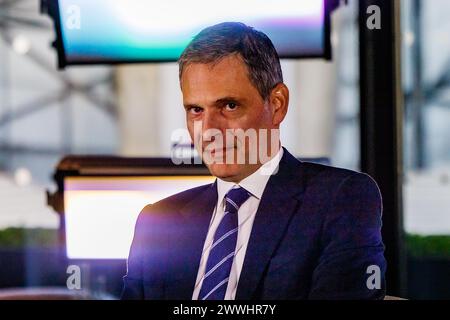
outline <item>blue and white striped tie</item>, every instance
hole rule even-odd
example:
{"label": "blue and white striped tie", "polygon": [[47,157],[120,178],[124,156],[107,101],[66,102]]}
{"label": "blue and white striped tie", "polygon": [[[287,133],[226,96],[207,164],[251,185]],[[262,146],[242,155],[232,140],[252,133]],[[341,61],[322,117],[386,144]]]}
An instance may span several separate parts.
{"label": "blue and white striped tie", "polygon": [[235,254],[238,231],[238,211],[240,207],[250,196],[248,192],[240,187],[229,191],[225,197],[226,202],[224,215],[215,233],[213,243],[211,247],[199,296],[199,300],[224,300],[227,288],[230,273]]}

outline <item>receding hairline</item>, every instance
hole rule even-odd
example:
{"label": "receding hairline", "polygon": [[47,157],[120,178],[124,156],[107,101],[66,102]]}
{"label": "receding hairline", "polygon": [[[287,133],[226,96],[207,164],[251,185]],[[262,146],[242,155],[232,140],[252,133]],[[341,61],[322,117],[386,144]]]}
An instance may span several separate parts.
{"label": "receding hairline", "polygon": [[234,57],[238,58],[240,62],[244,67],[246,71],[246,77],[255,88],[258,89],[253,83],[251,79],[251,71],[249,67],[245,62],[244,58],[241,53],[236,51],[219,57],[215,59],[211,59],[211,61],[206,61],[201,60],[197,61],[193,60],[188,60],[180,66],[179,75],[179,79],[181,89],[182,87],[182,77],[184,73],[187,68],[193,65],[203,65],[207,66],[212,69],[219,64],[225,59]]}

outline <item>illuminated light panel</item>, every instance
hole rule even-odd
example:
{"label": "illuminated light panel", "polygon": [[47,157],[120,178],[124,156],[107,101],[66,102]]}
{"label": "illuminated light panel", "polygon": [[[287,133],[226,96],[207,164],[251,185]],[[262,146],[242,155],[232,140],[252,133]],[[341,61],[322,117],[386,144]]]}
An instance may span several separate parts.
{"label": "illuminated light panel", "polygon": [[[139,0],[59,0],[63,42],[67,63],[122,61],[163,60],[176,60],[193,37],[204,28],[224,21],[240,21],[266,33],[272,40],[281,57],[324,55],[324,19],[325,13],[324,0],[310,0],[306,1],[290,0],[230,0],[226,1],[196,0],[169,0],[161,1]],[[78,20],[74,24],[74,18]],[[78,8],[75,12],[74,7]]]}
{"label": "illuminated light panel", "polygon": [[66,234],[67,255],[69,259],[127,259],[134,233],[135,224],[139,213],[146,205],[154,203],[171,195],[199,186],[214,182],[214,178],[206,176],[178,177],[115,178],[100,178],[72,177],[65,179],[65,190],[64,194]]}

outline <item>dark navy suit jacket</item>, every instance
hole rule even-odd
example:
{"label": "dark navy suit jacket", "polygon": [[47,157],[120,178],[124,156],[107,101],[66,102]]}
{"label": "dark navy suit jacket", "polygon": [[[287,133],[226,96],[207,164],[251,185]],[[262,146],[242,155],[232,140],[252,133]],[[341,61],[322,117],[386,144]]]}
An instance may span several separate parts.
{"label": "dark navy suit jacket", "polygon": [[[236,293],[236,300],[319,299],[383,299],[385,294],[385,270],[384,247],[381,237],[381,224],[382,206],[380,193],[376,184],[369,176],[352,171],[299,161],[285,150],[278,172],[269,179],[257,211]],[[139,215],[128,261],[128,271],[124,279],[123,299],[157,299],[188,300],[192,297],[203,247],[209,225],[217,200],[217,184],[211,184],[186,191],[145,207]],[[368,270],[370,266],[379,266],[381,289],[366,285],[376,283]]]}

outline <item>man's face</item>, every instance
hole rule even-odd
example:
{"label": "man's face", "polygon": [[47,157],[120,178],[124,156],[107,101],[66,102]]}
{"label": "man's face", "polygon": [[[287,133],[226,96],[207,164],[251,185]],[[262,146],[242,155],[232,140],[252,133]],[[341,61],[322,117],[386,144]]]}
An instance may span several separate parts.
{"label": "man's face", "polygon": [[[279,120],[274,118],[275,109],[269,101],[264,100],[249,79],[247,67],[239,55],[231,55],[214,64],[191,63],[184,68],[181,80],[183,102],[186,112],[188,130],[194,143],[202,154],[221,133],[221,138],[227,137],[227,129],[256,129],[257,134],[262,129],[279,129]],[[260,136],[258,134],[258,143],[252,142],[253,147],[249,145],[247,138],[223,139],[223,145],[211,153],[215,159],[223,159],[217,163],[209,163],[205,161],[211,173],[215,176],[227,181],[238,182],[257,170],[261,165],[260,161],[255,162],[249,161],[251,153],[255,153],[254,145],[258,144],[258,153]],[[236,155],[240,151],[245,153],[245,163],[239,162]],[[194,130],[196,122],[201,124],[201,130]],[[267,144],[271,144],[270,138],[266,139]]]}

